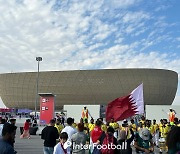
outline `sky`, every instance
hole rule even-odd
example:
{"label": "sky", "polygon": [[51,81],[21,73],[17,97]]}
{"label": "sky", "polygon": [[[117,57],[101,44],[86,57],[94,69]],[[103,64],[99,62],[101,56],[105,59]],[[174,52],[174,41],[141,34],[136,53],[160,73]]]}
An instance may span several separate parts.
{"label": "sky", "polygon": [[[169,69],[175,71],[179,74],[180,70],[180,0],[93,0],[90,1],[84,0],[0,0],[0,63],[0,73],[21,72],[33,72],[37,71],[37,63],[35,59],[38,55],[44,58],[40,65],[40,71],[48,71],[100,69],[140,68],[150,68]],[[179,87],[173,104],[180,104],[180,90]]]}

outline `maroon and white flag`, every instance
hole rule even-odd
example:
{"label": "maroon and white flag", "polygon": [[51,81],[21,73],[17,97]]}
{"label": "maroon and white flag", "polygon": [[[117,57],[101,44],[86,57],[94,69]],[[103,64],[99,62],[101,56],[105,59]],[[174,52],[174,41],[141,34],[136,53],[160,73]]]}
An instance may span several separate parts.
{"label": "maroon and white flag", "polygon": [[144,106],[143,89],[143,83],[140,85],[135,89],[127,96],[121,97],[116,99],[109,103],[106,109],[106,121],[110,121],[113,117],[114,121],[120,121],[138,114],[143,114],[144,112]]}

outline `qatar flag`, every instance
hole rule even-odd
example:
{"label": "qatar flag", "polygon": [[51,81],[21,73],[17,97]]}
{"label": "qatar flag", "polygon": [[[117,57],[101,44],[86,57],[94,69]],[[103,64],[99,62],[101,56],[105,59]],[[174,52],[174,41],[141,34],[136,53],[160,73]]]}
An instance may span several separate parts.
{"label": "qatar flag", "polygon": [[106,112],[106,121],[110,121],[113,117],[114,121],[120,121],[138,114],[143,114],[144,112],[144,107],[143,90],[143,83],[140,85],[135,89],[128,95],[123,97],[118,98],[114,100],[107,105]]}

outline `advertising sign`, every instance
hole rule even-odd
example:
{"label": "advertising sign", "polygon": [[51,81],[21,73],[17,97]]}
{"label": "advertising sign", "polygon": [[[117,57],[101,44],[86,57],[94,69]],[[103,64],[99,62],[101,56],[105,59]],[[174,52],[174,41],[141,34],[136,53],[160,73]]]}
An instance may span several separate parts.
{"label": "advertising sign", "polygon": [[49,121],[54,118],[54,95],[52,94],[38,94],[41,96],[40,99],[40,125],[44,125],[49,124]]}

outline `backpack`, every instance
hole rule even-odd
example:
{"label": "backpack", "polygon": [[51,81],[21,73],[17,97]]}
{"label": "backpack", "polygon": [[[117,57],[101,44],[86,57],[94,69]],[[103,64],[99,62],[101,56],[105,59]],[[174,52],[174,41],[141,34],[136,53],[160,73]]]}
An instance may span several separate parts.
{"label": "backpack", "polygon": [[114,145],[114,136],[113,135],[111,136],[107,134],[104,135],[106,135],[101,146],[101,153],[104,154],[114,154],[114,150],[116,149],[108,148],[108,144],[110,148],[110,145]]}

